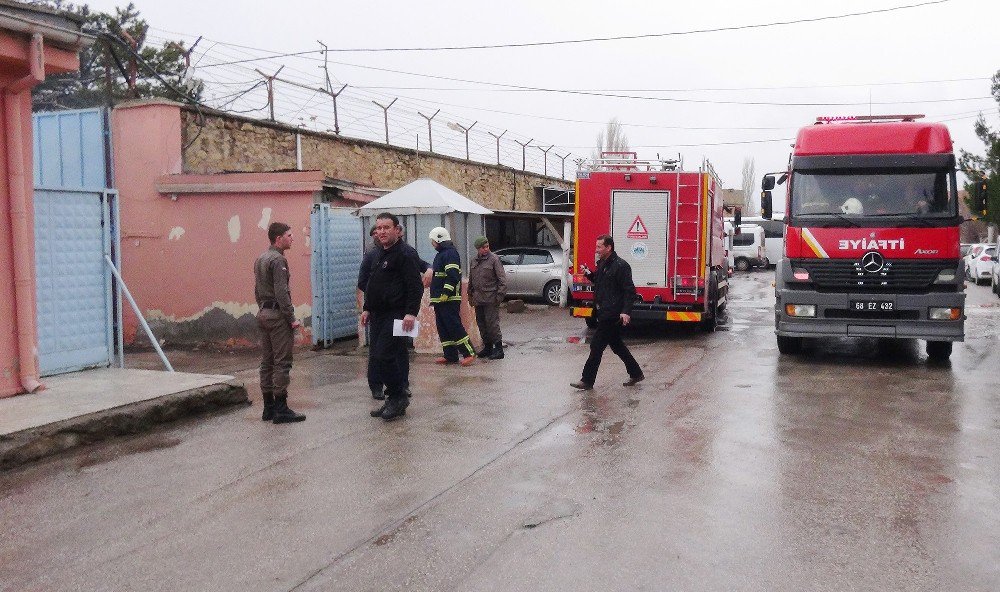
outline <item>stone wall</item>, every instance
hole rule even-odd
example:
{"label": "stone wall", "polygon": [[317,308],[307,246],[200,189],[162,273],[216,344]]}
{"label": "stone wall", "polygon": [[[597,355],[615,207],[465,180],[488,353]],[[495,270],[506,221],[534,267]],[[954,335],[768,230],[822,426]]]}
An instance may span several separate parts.
{"label": "stone wall", "polygon": [[[321,170],[329,177],[392,190],[422,177],[429,177],[487,207],[496,210],[538,211],[542,208],[534,188],[544,186],[572,189],[573,183],[562,179],[523,172],[506,167],[485,164],[367,141],[301,130],[302,169]],[[296,169],[296,127],[213,112],[200,114],[185,108],[182,112],[183,146],[183,170],[189,173],[256,172]]]}

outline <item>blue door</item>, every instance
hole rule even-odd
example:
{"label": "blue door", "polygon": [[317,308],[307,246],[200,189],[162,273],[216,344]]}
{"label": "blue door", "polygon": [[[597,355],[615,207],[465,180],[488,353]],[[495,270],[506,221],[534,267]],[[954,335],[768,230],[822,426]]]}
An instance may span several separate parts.
{"label": "blue door", "polygon": [[363,237],[361,221],[347,209],[332,208],[327,204],[316,204],[312,211],[310,236],[312,249],[311,278],[313,299],[312,312],[313,345],[328,346],[335,340],[356,335],[358,315],[356,308],[356,288],[358,273],[363,255]]}
{"label": "blue door", "polygon": [[111,276],[104,258],[112,255],[112,232],[114,209],[114,192],[108,188],[108,174],[106,166],[106,115],[101,109],[34,114],[33,118],[34,144],[34,194],[38,348],[40,370],[43,376],[112,364],[115,350],[113,314],[115,310]]}

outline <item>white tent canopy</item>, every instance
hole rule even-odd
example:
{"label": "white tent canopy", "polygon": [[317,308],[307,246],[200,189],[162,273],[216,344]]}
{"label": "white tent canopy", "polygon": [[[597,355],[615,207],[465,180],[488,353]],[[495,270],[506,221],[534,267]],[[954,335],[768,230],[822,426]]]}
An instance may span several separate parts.
{"label": "white tent canopy", "polygon": [[421,178],[383,196],[359,208],[357,212],[358,216],[374,216],[383,211],[399,215],[446,214],[455,212],[484,215],[494,212],[431,179]]}

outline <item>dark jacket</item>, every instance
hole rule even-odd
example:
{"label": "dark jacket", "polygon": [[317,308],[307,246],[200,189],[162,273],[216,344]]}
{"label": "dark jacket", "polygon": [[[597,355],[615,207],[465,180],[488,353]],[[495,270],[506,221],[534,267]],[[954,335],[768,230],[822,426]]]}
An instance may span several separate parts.
{"label": "dark jacket", "polygon": [[621,314],[630,314],[636,297],[636,292],[632,277],[632,271],[629,264],[613,251],[608,257],[598,263],[597,270],[586,275],[594,285],[594,298],[596,317],[598,321],[617,320]]}
{"label": "dark jacket", "polygon": [[288,263],[283,253],[277,248],[273,246],[259,256],[254,265],[255,281],[255,299],[258,306],[266,305],[271,308],[277,303],[278,309],[291,325],[295,320],[294,311],[290,296],[290,274],[288,268]]}
{"label": "dark jacket", "polygon": [[461,284],[462,276],[460,256],[452,241],[445,241],[438,244],[437,251],[432,267],[434,272],[430,287],[430,302],[434,304],[461,300]]}
{"label": "dark jacket", "polygon": [[484,305],[496,305],[502,302],[507,290],[505,270],[496,253],[490,252],[483,256],[479,255],[471,261],[469,268],[469,276],[468,295],[473,306]]}
{"label": "dark jacket", "polygon": [[[360,291],[365,291],[369,278],[377,260],[383,250],[380,245],[377,244],[365,252],[359,271],[357,287]],[[419,270],[421,274],[427,270],[430,266],[426,261],[422,260],[414,247],[402,241],[399,242],[403,242],[403,249],[412,257],[416,260]]]}
{"label": "dark jacket", "polygon": [[401,318],[407,314],[415,316],[419,313],[420,303],[423,293],[423,287],[416,257],[411,255],[402,241],[398,241],[388,249],[381,249],[376,258],[366,285],[363,309],[375,316],[386,316],[390,315],[394,318]]}

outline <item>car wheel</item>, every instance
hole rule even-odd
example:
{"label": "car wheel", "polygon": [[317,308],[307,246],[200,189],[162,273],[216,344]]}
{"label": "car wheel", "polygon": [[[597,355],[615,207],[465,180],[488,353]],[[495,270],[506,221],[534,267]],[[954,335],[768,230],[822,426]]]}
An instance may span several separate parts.
{"label": "car wheel", "polygon": [[556,305],[556,306],[560,304],[560,298],[561,284],[559,280],[552,280],[545,284],[543,291],[543,297],[549,305]]}
{"label": "car wheel", "polygon": [[777,343],[778,349],[781,354],[796,354],[801,351],[803,342],[801,337],[796,337],[777,335]]}
{"label": "car wheel", "polygon": [[738,258],[735,262],[735,266],[738,271],[744,272],[749,270],[751,266],[749,260],[745,258]]}
{"label": "car wheel", "polygon": [[926,351],[929,357],[933,360],[940,361],[947,360],[951,355],[953,347],[953,343],[949,341],[928,341],[926,347]]}

